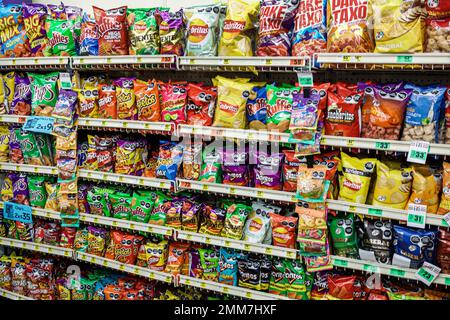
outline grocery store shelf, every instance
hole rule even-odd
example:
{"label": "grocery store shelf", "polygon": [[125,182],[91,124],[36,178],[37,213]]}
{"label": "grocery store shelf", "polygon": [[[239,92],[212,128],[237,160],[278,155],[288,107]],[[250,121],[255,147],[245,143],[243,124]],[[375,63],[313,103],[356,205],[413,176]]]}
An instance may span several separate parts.
{"label": "grocery store shelf", "polygon": [[0,170],[5,171],[21,172],[28,173],[40,174],[53,175],[57,175],[58,171],[56,167],[45,166],[29,165],[25,164],[5,163],[0,163]]}
{"label": "grocery store shelf", "polygon": [[[327,200],[327,205],[329,209],[339,211],[350,212],[364,215],[373,217],[377,217],[396,220],[401,221],[407,221],[408,212],[405,210],[396,209],[384,207],[380,207],[362,204],[352,203],[342,201],[334,200]],[[427,214],[426,220],[426,224],[447,227],[449,227],[445,221],[442,215],[431,214]]]}
{"label": "grocery store shelf", "polygon": [[255,70],[265,72],[293,72],[300,71],[305,72],[311,70],[311,57],[247,57],[225,56],[220,56],[218,57],[179,57],[178,66],[180,70],[197,71],[235,71],[246,72]]}
{"label": "grocery store shelf", "polygon": [[175,55],[147,55],[143,56],[127,55],[122,56],[97,56],[75,57],[72,58],[72,68],[76,70],[84,70],[88,71],[95,70],[116,70],[120,71],[131,70],[148,70],[167,69],[176,70],[177,58]]}
{"label": "grocery store shelf", "polygon": [[334,69],[367,69],[378,70],[376,69],[387,70],[397,69],[404,70],[450,70],[450,54],[443,53],[401,54],[388,54],[366,53],[319,53],[314,55],[314,59],[316,63],[321,64],[323,68],[330,67]]}
{"label": "grocery store shelf", "polygon": [[231,295],[245,298],[249,299],[260,300],[291,300],[290,298],[258,291],[235,286],[228,285],[216,282],[205,280],[195,278],[181,275],[180,277],[179,284],[189,286],[197,287],[202,289],[214,291],[219,293]]}
{"label": "grocery store shelf", "polygon": [[[10,115],[0,115],[0,123],[19,123],[21,124],[25,123],[28,116]],[[1,62],[1,58],[0,60]]]}
{"label": "grocery store shelf", "polygon": [[[56,220],[60,220],[60,213],[55,211],[53,211],[46,209],[32,207],[32,215],[35,216],[43,218],[51,219]],[[2,201],[0,201],[0,208],[3,208],[4,202]]]}
{"label": "grocery store shelf", "polygon": [[172,277],[170,274],[158,271],[154,271],[149,269],[119,262],[114,260],[108,259],[94,255],[82,252],[77,251],[75,254],[77,260],[83,261],[94,264],[132,274],[159,281],[170,283],[172,282]]}
{"label": "grocery store shelf", "polygon": [[35,70],[45,71],[58,70],[66,70],[69,66],[69,57],[31,57],[29,58],[0,58],[0,70]]}
{"label": "grocery store shelf", "polygon": [[[336,267],[346,268],[351,269],[369,272],[370,273],[376,273],[396,277],[417,280],[415,276],[417,269],[410,269],[391,265],[381,264],[369,261],[360,260],[337,256],[331,256],[332,264]],[[433,283],[437,284],[446,285],[450,285],[450,275],[446,274],[440,274]]]}
{"label": "grocery store shelf", "polygon": [[206,235],[198,233],[186,231],[179,230],[175,230],[177,239],[207,244],[210,245],[230,248],[240,250],[275,256],[292,259],[296,259],[297,255],[297,251],[294,249],[289,249],[281,247],[273,246],[269,245],[259,244],[226,238],[222,237]]}
{"label": "grocery store shelf", "polygon": [[82,169],[78,170],[78,177],[88,180],[95,180],[105,182],[119,183],[123,184],[136,185],[142,187],[156,188],[161,189],[165,189],[170,190],[172,187],[172,182],[169,180],[150,178],[120,174],[116,174],[112,173],[95,171],[89,170]]}
{"label": "grocery store shelf", "polygon": [[192,190],[202,191],[223,194],[231,195],[239,197],[243,197],[258,198],[277,201],[286,202],[297,202],[295,195],[295,193],[291,193],[282,191],[277,191],[273,190],[244,187],[230,185],[189,180],[183,179],[177,179],[177,184],[179,189]]}
{"label": "grocery store shelf", "polygon": [[150,131],[160,133],[169,133],[174,131],[175,126],[173,123],[161,122],[155,122],[135,121],[127,120],[105,119],[83,118],[78,118],[78,127],[85,129],[94,129],[113,130],[128,131],[132,130],[145,131]]}
{"label": "grocery store shelf", "polygon": [[80,216],[80,220],[84,222],[98,224],[104,226],[127,229],[135,231],[140,231],[148,233],[158,234],[168,236],[172,236],[173,232],[173,228],[156,225],[125,220],[118,219],[107,217],[81,213]]}
{"label": "grocery store shelf", "polygon": [[68,248],[64,248],[60,247],[37,243],[17,240],[8,238],[0,237],[0,245],[33,251],[40,252],[66,257],[73,257],[73,250]]}
{"label": "grocery store shelf", "polygon": [[0,288],[0,297],[6,298],[12,300],[36,300],[32,298],[22,295]]}

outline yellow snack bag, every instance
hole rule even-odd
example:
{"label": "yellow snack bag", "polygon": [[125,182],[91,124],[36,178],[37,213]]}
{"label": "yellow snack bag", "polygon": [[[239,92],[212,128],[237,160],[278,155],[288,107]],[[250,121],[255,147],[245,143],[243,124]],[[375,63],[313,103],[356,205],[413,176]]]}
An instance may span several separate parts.
{"label": "yellow snack bag", "polygon": [[373,205],[400,209],[404,209],[408,201],[410,195],[412,182],[412,168],[401,168],[399,163],[394,167],[380,161],[378,161],[376,171],[377,172],[376,181],[374,188]]}
{"label": "yellow snack bag", "polygon": [[340,185],[339,200],[358,203],[365,205],[370,185],[371,178],[377,162],[377,160],[371,158],[361,159],[354,157],[352,157],[341,151],[342,175],[339,179]]}
{"label": "yellow snack bag", "polygon": [[443,176],[443,180],[442,193],[440,205],[437,213],[442,215],[447,214],[450,210],[450,163],[446,162],[443,162],[443,169],[444,167]]}
{"label": "yellow snack bag", "polygon": [[8,104],[8,108],[10,107],[14,98],[15,90],[15,72],[9,72],[3,76],[3,80],[5,92],[5,95],[7,99]]}
{"label": "yellow snack bag", "polygon": [[55,184],[46,182],[44,183],[47,194],[47,200],[45,205],[45,209],[51,210],[54,211],[59,211],[58,194],[58,184]]}
{"label": "yellow snack bag", "polygon": [[85,118],[98,118],[98,88],[87,88],[85,89],[75,89],[78,95],[79,105],[79,116]]}
{"label": "yellow snack bag", "polygon": [[424,52],[425,22],[423,9],[418,1],[414,0],[372,0],[372,7],[374,22],[374,32],[376,45],[375,52],[384,53],[407,53]]}
{"label": "yellow snack bag", "polygon": [[251,91],[253,87],[253,83],[248,83],[249,79],[230,79],[222,77],[218,77],[216,78],[218,94],[217,105],[212,126],[228,128],[242,129],[246,129],[246,103]]}
{"label": "yellow snack bag", "polygon": [[427,206],[427,213],[436,213],[438,209],[439,203],[439,192],[437,192],[439,181],[435,176],[433,172],[429,166],[422,165],[413,166],[413,174],[412,193],[409,199],[408,203],[418,204]]}
{"label": "yellow snack bag", "polygon": [[3,75],[0,74],[0,114],[8,114],[9,111],[7,107],[8,105],[5,92],[5,86],[3,78]]}
{"label": "yellow snack bag", "polygon": [[7,126],[0,126],[0,162],[9,162],[9,150],[10,132]]}
{"label": "yellow snack bag", "polygon": [[255,25],[256,25],[260,4],[260,0],[229,0],[225,19],[223,25],[223,31],[220,39],[218,53],[219,56],[253,56],[252,43],[253,36],[251,32],[256,30]]}

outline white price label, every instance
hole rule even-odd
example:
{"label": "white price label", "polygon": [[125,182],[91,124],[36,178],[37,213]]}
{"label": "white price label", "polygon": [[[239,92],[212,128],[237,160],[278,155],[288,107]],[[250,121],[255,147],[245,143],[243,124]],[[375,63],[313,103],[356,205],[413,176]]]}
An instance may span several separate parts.
{"label": "white price label", "polygon": [[428,286],[430,286],[433,281],[438,277],[441,271],[442,270],[438,267],[434,265],[427,262],[424,262],[424,263],[421,268],[417,271],[415,275],[418,280],[422,282]]}
{"label": "white price label", "polygon": [[412,204],[408,204],[407,226],[411,227],[415,227],[424,229],[425,227],[426,216],[427,210],[427,206],[425,205]]}
{"label": "white price label", "polygon": [[313,75],[310,71],[309,73],[298,72],[297,74],[299,86],[304,87],[312,87],[313,85]]}
{"label": "white price label", "polygon": [[427,159],[428,153],[430,148],[430,144],[429,142],[421,141],[412,141],[409,150],[407,160],[409,162],[417,163],[421,164],[425,164]]}
{"label": "white price label", "polygon": [[450,225],[450,212],[446,213],[448,214],[445,214],[443,218],[445,222],[446,222],[449,227]]}
{"label": "white price label", "polygon": [[60,80],[61,88],[64,89],[68,90],[72,89],[72,83],[71,78],[69,73],[60,73]]}

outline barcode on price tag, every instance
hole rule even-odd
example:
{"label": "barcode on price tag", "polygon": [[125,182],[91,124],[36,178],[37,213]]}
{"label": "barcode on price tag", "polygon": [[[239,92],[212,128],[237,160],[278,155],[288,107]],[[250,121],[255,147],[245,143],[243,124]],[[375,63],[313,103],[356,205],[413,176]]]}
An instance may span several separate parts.
{"label": "barcode on price tag", "polygon": [[60,82],[61,88],[66,90],[70,90],[72,89],[72,85],[71,78],[69,73],[60,73]]}
{"label": "barcode on price tag", "polygon": [[412,141],[409,150],[407,160],[409,162],[417,163],[421,164],[425,164],[427,159],[428,153],[430,148],[430,144],[429,142],[421,141]]}
{"label": "barcode on price tag", "polygon": [[34,132],[47,134],[51,134],[53,131],[53,129],[55,118],[50,117],[36,116],[29,116],[23,126],[23,130]]}
{"label": "barcode on price tag", "polygon": [[4,202],[3,209],[3,215],[4,219],[7,219],[17,221],[24,223],[32,223],[32,208],[29,206],[21,205],[9,202]]}
{"label": "barcode on price tag", "polygon": [[430,286],[433,281],[438,277],[441,270],[440,268],[431,264],[425,261],[421,268],[417,271],[415,275],[418,280],[422,282],[428,286]]}
{"label": "barcode on price tag", "polygon": [[427,210],[427,206],[425,205],[412,204],[408,204],[407,226],[411,227],[415,227],[424,229],[425,227],[426,216]]}

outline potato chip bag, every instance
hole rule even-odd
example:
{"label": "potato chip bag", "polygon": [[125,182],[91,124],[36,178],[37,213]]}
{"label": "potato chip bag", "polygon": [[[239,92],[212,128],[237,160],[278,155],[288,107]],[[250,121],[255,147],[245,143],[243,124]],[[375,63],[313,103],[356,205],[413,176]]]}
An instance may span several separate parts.
{"label": "potato chip bag", "polygon": [[225,222],[224,227],[221,232],[221,236],[237,240],[241,240],[243,235],[244,225],[248,215],[252,212],[252,208],[246,205],[237,203],[239,204],[233,204],[225,206],[226,211]]}
{"label": "potato chip bag", "polygon": [[161,101],[161,117],[162,121],[167,122],[172,122],[176,124],[186,124],[186,114],[187,92],[186,84],[182,83],[180,84],[162,84],[161,87],[162,100]]}
{"label": "potato chip bag", "polygon": [[22,7],[23,17],[23,21],[28,39],[30,46],[31,52],[33,56],[43,56],[43,52],[48,41],[47,36],[45,25],[46,18],[48,13],[46,5],[42,4],[32,3],[34,4],[27,4],[23,3]]}
{"label": "potato chip bag", "polygon": [[371,0],[371,4],[373,12],[375,43],[375,52],[382,53],[409,53],[424,52],[425,25],[424,13],[420,3],[414,0],[392,0],[388,1],[382,0]]}
{"label": "potato chip bag", "polygon": [[286,296],[287,291],[288,279],[285,278],[286,272],[286,265],[281,258],[275,258],[272,262],[272,271],[270,277],[269,289],[268,293]]}
{"label": "potato chip bag", "polygon": [[6,126],[0,126],[0,162],[9,162],[9,147],[10,135],[9,137],[10,132],[8,127]]}
{"label": "potato chip bag", "polygon": [[5,57],[23,57],[30,56],[31,52],[28,39],[25,28],[23,24],[22,6],[15,4],[7,4],[7,5],[0,7],[0,32],[1,54]]}
{"label": "potato chip bag", "polygon": [[371,178],[377,162],[377,160],[369,158],[360,159],[356,157],[352,157],[341,151],[342,171],[342,175],[339,179],[340,184],[339,199],[344,201],[365,204],[370,185]]}
{"label": "potato chip bag", "polygon": [[216,77],[218,92],[217,105],[214,116],[214,120],[212,126],[227,128],[246,129],[246,102],[254,85],[247,82],[251,79],[230,79],[219,76]]}
{"label": "potato chip bag", "polygon": [[189,83],[187,88],[188,90],[188,98],[186,108],[187,120],[187,124],[191,125],[204,126],[211,126],[213,120],[215,108],[217,93],[214,88],[202,86],[193,83]]}
{"label": "potato chip bag", "polygon": [[98,91],[97,87],[92,89],[74,89],[78,93],[79,107],[79,116],[83,118],[98,118]]}
{"label": "potato chip bag", "polygon": [[183,166],[183,178],[190,180],[198,180],[200,176],[201,170],[202,143],[195,143],[186,146],[183,152],[183,160],[182,158]]}
{"label": "potato chip bag", "polygon": [[219,236],[224,226],[225,216],[226,212],[220,208],[214,208],[210,205],[205,205],[203,209],[200,230],[197,232],[204,234],[216,236]]}
{"label": "potato chip bag", "polygon": [[209,5],[205,6],[198,6],[185,8],[183,12],[186,25],[186,56],[217,56],[217,45],[218,41],[217,37],[219,24],[220,8],[218,5]]}
{"label": "potato chip bag", "polygon": [[450,15],[450,4],[448,1],[442,0],[426,0],[425,3],[425,8],[427,13],[429,17],[433,18],[440,18],[449,17]]}
{"label": "potato chip bag", "polygon": [[98,54],[102,56],[115,55],[129,55],[128,45],[127,20],[126,12],[127,14],[127,6],[122,6],[117,8],[106,10],[93,6],[94,15],[98,28],[98,38],[99,50]]}
{"label": "potato chip bag", "polygon": [[259,130],[267,128],[267,90],[265,86],[261,87],[255,86],[251,91],[246,104],[246,110],[247,120],[249,124],[249,129]]}
{"label": "potato chip bag", "polygon": [[12,101],[10,110],[10,114],[21,115],[31,115],[31,89],[29,77],[16,73],[14,77],[14,91],[13,89],[14,95]]}
{"label": "potato chip bag", "polygon": [[44,208],[47,200],[47,193],[46,191],[44,181],[45,183],[45,177],[37,176],[33,176],[29,175],[27,179],[29,192],[30,192],[30,205],[33,207]]}
{"label": "potato chip bag", "polygon": [[229,0],[227,8],[226,15],[223,25],[223,31],[220,39],[218,53],[219,56],[253,56],[252,41],[253,35],[259,11],[260,1],[256,0]]}
{"label": "potato chip bag", "polygon": [[165,8],[158,8],[155,13],[155,16],[158,24],[161,47],[160,54],[171,54],[179,56],[184,56],[184,37],[183,8],[175,12],[171,12]]}
{"label": "potato chip bag", "polygon": [[20,24],[23,20],[22,15],[22,9],[21,5],[11,4],[3,4],[0,9],[0,31],[2,31],[8,28],[9,27]]}
{"label": "potato chip bag", "polygon": [[115,85],[99,84],[98,87],[98,117],[105,119],[117,119],[117,102],[116,89]]}
{"label": "potato chip bag", "polygon": [[169,246],[169,250],[167,262],[164,272],[172,274],[180,274],[185,263],[189,263],[185,259],[186,255],[185,254],[189,248],[191,244],[190,243],[172,242]]}
{"label": "potato chip bag", "polygon": [[446,53],[450,52],[450,44],[447,38],[450,34],[450,16],[442,19],[426,19],[426,47],[425,52],[441,52]]}
{"label": "potato chip bag", "polygon": [[186,231],[197,232],[198,230],[201,210],[203,209],[203,204],[198,204],[195,200],[189,199],[183,199],[183,202],[181,210],[181,220],[182,224],[181,229]]}
{"label": "potato chip bag", "polygon": [[298,219],[297,217],[286,217],[272,212],[269,214],[270,218],[272,230],[273,245],[288,248],[295,249],[296,245],[296,231],[297,227]]}
{"label": "potato chip bag", "polygon": [[75,56],[77,53],[75,46],[75,42],[72,27],[72,22],[64,20],[47,19],[46,24],[48,25],[47,30],[47,35],[48,41],[47,45],[45,49],[45,55],[52,56]]}
{"label": "potato chip bag", "polygon": [[376,171],[376,180],[374,190],[373,205],[401,209],[405,209],[406,204],[408,201],[411,190],[412,180],[412,168],[402,168],[399,163],[389,163],[389,164],[378,161]]}
{"label": "potato chip bag", "polygon": [[158,86],[155,80],[149,81],[148,83],[138,80],[134,80],[134,91],[136,96],[137,116],[137,120],[146,121],[157,122],[161,120],[161,110],[159,98],[159,93]]}
{"label": "potato chip bag", "polygon": [[117,110],[117,118],[121,120],[136,120],[137,116],[136,103],[136,97],[134,91],[134,79],[122,77],[114,81],[114,85],[116,86]]}
{"label": "potato chip bag", "polygon": [[112,209],[113,218],[117,219],[130,220],[131,212],[131,203],[132,199],[130,193],[120,192],[119,191],[108,195],[108,198],[110,202]]}
{"label": "potato chip bag", "polygon": [[50,12],[50,15],[51,19],[60,19],[65,20],[69,19],[67,17],[66,9],[63,3],[62,2],[59,4],[47,4],[47,6]]}
{"label": "potato chip bag", "polygon": [[57,82],[59,77],[59,73],[55,72],[54,73],[42,74],[28,73],[31,89],[31,102],[32,114],[38,116],[51,116],[52,113],[58,99]]}
{"label": "potato chip bag", "polygon": [[373,37],[373,31],[370,27],[369,22],[372,16],[371,8],[369,4],[369,0],[328,0],[327,9],[328,34],[327,37],[327,52],[372,52],[374,48]]}
{"label": "potato chip bag", "polygon": [[445,214],[449,212],[450,212],[450,163],[444,161],[443,164],[443,184],[441,200],[437,214]]}
{"label": "potato chip bag", "polygon": [[99,37],[98,32],[98,28],[95,22],[95,19],[86,13],[85,12],[82,18],[82,22],[80,32],[79,44],[80,48],[79,47],[80,56],[98,56],[98,49],[99,43],[98,39]]}
{"label": "potato chip bag", "polygon": [[141,236],[130,234],[119,231],[111,231],[111,237],[113,242],[114,252],[114,260],[124,263],[134,265],[136,261],[140,246],[144,238]]}
{"label": "potato chip bag", "polygon": [[140,251],[142,255],[145,260],[145,266],[152,270],[159,271],[163,271],[165,267],[167,258],[169,245],[167,240],[163,240],[158,242],[155,242],[150,240],[141,245]]}
{"label": "potato chip bag", "polygon": [[153,209],[156,196],[155,192],[143,191],[134,191],[131,201],[131,220],[133,221],[146,223],[150,220],[150,216]]}
{"label": "potato chip bag", "polygon": [[54,211],[59,211],[58,196],[57,197],[59,186],[59,185],[55,183],[55,184],[48,182],[44,182],[45,188],[47,195],[47,200],[45,205],[45,209],[51,210]]}
{"label": "potato chip bag", "polygon": [[267,93],[267,127],[269,131],[288,132],[291,119],[292,106],[293,102],[293,95],[299,92],[299,88],[293,88],[277,87],[273,85],[266,85]]}
{"label": "potato chip bag", "polygon": [[202,279],[217,282],[218,280],[218,268],[220,255],[219,250],[213,249],[206,249],[200,248],[198,250],[202,271]]}
{"label": "potato chip bag", "polygon": [[214,146],[206,146],[202,153],[202,163],[200,176],[199,181],[218,183],[222,183],[222,168],[221,164],[222,162],[221,157],[221,153],[215,150]]}
{"label": "potato chip bag", "polygon": [[412,192],[408,202],[414,204],[427,205],[427,213],[436,213],[438,209],[439,205],[439,194],[438,181],[435,176],[433,170],[429,166],[421,165],[414,165],[412,173],[413,177]]}
{"label": "potato chip bag", "polygon": [[129,55],[152,55],[159,54],[160,48],[160,40],[158,31],[158,27],[155,16],[155,12],[156,8],[149,8],[133,9],[127,8],[128,35],[130,40]]}
{"label": "potato chip bag", "polygon": [[88,226],[88,238],[87,236],[88,244],[87,253],[99,256],[103,256],[104,251],[106,247],[106,242],[108,235],[108,231],[104,229],[99,228],[92,226]]}

